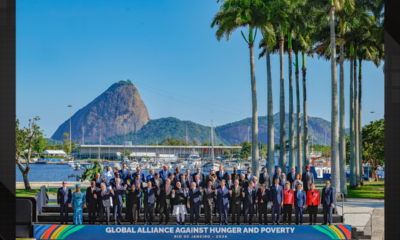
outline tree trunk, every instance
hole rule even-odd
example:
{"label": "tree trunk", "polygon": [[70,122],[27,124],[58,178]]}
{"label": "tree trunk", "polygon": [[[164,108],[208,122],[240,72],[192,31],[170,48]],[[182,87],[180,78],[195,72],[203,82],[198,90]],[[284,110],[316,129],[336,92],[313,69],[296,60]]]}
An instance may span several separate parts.
{"label": "tree trunk", "polygon": [[294,120],[293,91],[293,86],[292,65],[292,53],[293,53],[292,49],[289,49],[289,100],[289,172],[291,168],[291,167],[295,167],[294,148]]}
{"label": "tree trunk", "polygon": [[354,143],[353,141],[355,151],[354,154],[354,159],[356,163],[356,175],[355,173],[356,179],[356,187],[360,187],[360,175],[359,154],[359,148],[358,144],[359,140],[359,135],[358,130],[359,132],[358,123],[358,111],[357,90],[357,47],[355,44],[354,49],[354,66],[353,64],[354,70],[354,75],[353,79],[354,83],[354,114],[353,116],[354,120],[354,124],[355,138]]}
{"label": "tree trunk", "polygon": [[362,107],[361,103],[362,95],[362,84],[361,86],[362,80],[362,61],[360,57],[359,62],[359,96],[358,100],[359,104],[358,103],[359,108],[358,115],[359,137],[358,145],[359,151],[359,155],[360,175],[360,184],[363,185],[363,181],[364,181],[363,177],[363,173],[362,154]]}
{"label": "tree trunk", "polygon": [[23,179],[25,187],[26,190],[30,190],[31,189],[30,184],[28,178],[28,172],[24,172],[22,173],[23,175]]}
{"label": "tree trunk", "polygon": [[298,59],[298,53],[295,54],[296,58],[296,68],[295,72],[296,80],[296,95],[297,115],[297,162],[297,172],[299,172],[299,170],[303,168],[302,160],[301,143],[301,120],[300,101],[300,93],[299,78]]}
{"label": "tree trunk", "polygon": [[[340,50],[340,137],[339,144],[340,142],[339,148],[340,170],[340,181],[341,191],[346,197],[347,195],[346,171],[346,150],[345,127],[345,107],[344,84],[344,45],[343,47],[344,41],[344,37],[342,33],[341,35]],[[343,22],[343,18],[341,18],[341,30],[342,28]]]}
{"label": "tree trunk", "polygon": [[[355,138],[355,124],[354,111],[355,113],[354,106],[354,90],[353,85],[354,87],[353,76],[353,65],[354,65],[352,53],[351,54],[350,61],[350,189],[355,189],[357,186],[357,173],[356,175],[357,168],[357,164],[354,157],[355,153],[355,144],[354,146]],[[351,51],[352,52],[352,48],[351,47]]]}
{"label": "tree trunk", "polygon": [[340,173],[339,166],[338,143],[339,138],[338,133],[338,110],[337,87],[336,64],[335,29],[334,15],[335,11],[335,7],[331,5],[330,10],[330,26],[331,48],[331,88],[332,93],[331,120],[331,180],[332,186],[339,190],[340,190]]}
{"label": "tree trunk", "polygon": [[269,173],[271,178],[272,178],[274,173],[275,173],[275,166],[274,147],[274,134],[273,113],[273,106],[272,77],[271,71],[270,54],[269,50],[266,46],[267,71],[268,97],[268,173]]}
{"label": "tree trunk", "polygon": [[285,38],[281,37],[280,42],[280,166],[282,169],[282,173],[286,173],[286,138],[285,119],[285,106],[284,77],[284,57],[283,59],[284,51],[284,39]]}
{"label": "tree trunk", "polygon": [[307,107],[307,103],[306,84],[306,67],[305,58],[305,54],[303,51],[302,55],[303,63],[302,69],[303,81],[303,112],[304,110],[303,119],[304,125],[303,129],[304,133],[303,135],[304,139],[304,145],[303,149],[304,153],[303,155],[304,157],[302,169],[298,170],[301,175],[304,170],[306,170],[304,168],[309,165],[309,161],[308,142],[308,124]]}
{"label": "tree trunk", "polygon": [[255,71],[254,60],[254,56],[253,43],[249,43],[250,54],[251,76],[251,81],[252,103],[252,166],[253,172],[257,177],[259,173],[259,158],[258,137],[258,117],[257,106],[256,85]]}

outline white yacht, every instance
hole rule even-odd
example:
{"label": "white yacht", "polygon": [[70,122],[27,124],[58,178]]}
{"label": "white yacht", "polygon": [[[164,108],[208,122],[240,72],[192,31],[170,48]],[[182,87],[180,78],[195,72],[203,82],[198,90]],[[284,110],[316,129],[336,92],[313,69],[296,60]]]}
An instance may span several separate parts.
{"label": "white yacht", "polygon": [[208,162],[206,163],[202,166],[203,172],[207,172],[206,173],[210,171],[212,168],[214,171],[218,171],[219,169],[219,167],[221,164],[217,162]]}

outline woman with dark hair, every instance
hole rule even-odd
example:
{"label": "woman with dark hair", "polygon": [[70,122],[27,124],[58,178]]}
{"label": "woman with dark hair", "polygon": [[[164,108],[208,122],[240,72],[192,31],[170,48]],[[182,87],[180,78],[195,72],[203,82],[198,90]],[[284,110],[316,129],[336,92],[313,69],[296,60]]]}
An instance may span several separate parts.
{"label": "woman with dark hair", "polygon": [[128,196],[126,206],[126,214],[125,219],[126,219],[132,224],[137,224],[137,222],[139,214],[140,202],[142,194],[142,185],[143,184],[139,183],[140,175],[136,175],[136,178],[138,181],[132,183],[132,184],[128,189],[128,185],[124,185],[125,190],[125,194]]}
{"label": "woman with dark hair", "polygon": [[303,182],[299,179],[301,179],[301,175],[298,173],[295,174],[295,179],[292,184],[292,190],[295,191],[297,190],[297,185],[299,185],[299,184],[303,186]]}

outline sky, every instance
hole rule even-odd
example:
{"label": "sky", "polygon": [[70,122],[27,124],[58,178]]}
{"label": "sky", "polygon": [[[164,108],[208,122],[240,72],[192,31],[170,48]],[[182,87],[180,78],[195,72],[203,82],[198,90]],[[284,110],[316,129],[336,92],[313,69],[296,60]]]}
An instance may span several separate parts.
{"label": "sky", "polygon": [[[218,41],[215,36],[216,28],[211,28],[212,19],[219,7],[215,0],[134,1],[124,0],[115,1],[107,0],[87,1],[71,0],[67,1],[59,0],[17,0],[16,68],[17,84],[17,117],[23,126],[28,125],[28,120],[38,115],[41,119],[38,124],[49,138],[63,122],[69,118],[69,110],[68,105],[72,105],[72,115],[88,104],[114,83],[120,80],[129,79],[135,84],[149,112],[150,118],[174,117],[210,126],[212,118],[215,126],[237,121],[251,116],[252,111],[251,98],[249,49],[240,32],[241,29],[247,36],[248,28],[240,29],[233,33],[227,42],[225,38]],[[331,120],[331,79],[330,62],[315,57],[311,59],[307,57],[307,100],[308,115]],[[362,97],[363,126],[372,120],[372,110],[374,120],[384,117],[384,75],[382,69],[383,63],[378,69],[370,62],[363,62]],[[254,51],[258,106],[258,116],[267,115],[267,93],[266,58],[257,59],[260,52],[258,45],[261,38],[259,33],[256,39]],[[273,85],[273,113],[279,112],[279,55],[271,55],[271,62]],[[349,127],[349,62],[344,62],[345,87],[346,127]],[[285,95],[286,112],[288,112],[289,96],[288,57],[285,53],[284,59]],[[303,99],[303,91],[301,86],[300,93]],[[337,72],[339,84],[339,66]]]}

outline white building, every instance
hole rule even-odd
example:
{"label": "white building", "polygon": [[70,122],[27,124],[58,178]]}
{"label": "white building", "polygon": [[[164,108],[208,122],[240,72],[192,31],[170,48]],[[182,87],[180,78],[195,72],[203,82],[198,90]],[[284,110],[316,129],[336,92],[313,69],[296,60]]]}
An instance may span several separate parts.
{"label": "white building", "polygon": [[44,155],[49,156],[67,156],[67,154],[62,150],[45,150],[43,153]]}

